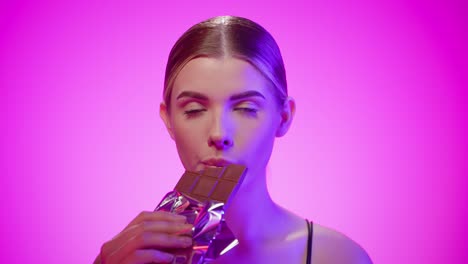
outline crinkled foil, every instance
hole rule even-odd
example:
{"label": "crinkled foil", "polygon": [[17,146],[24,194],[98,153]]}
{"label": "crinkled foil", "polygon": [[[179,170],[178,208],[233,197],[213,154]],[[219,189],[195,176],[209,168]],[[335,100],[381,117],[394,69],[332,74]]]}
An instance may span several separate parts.
{"label": "crinkled foil", "polygon": [[173,264],[201,264],[210,263],[220,256],[228,251],[237,245],[237,240],[227,226],[223,218],[224,212],[224,203],[213,201],[202,202],[174,190],[167,194],[156,208],[155,211],[164,211],[171,212],[186,216],[188,222],[194,226],[192,230],[193,234],[193,244],[191,248],[177,250],[171,251],[175,256]]}

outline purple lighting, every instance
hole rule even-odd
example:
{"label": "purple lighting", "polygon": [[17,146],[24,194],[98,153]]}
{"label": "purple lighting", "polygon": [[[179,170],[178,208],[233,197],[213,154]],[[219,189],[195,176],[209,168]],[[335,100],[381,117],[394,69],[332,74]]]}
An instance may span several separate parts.
{"label": "purple lighting", "polygon": [[363,1],[359,3],[342,1],[283,1],[279,3],[242,1],[223,4],[218,1],[185,1],[173,3],[118,1],[105,3],[90,1],[3,1],[0,5],[0,75],[2,131],[1,164],[1,192],[0,263],[92,263],[101,245],[123,229],[140,211],[153,209],[159,200],[175,183],[184,170],[178,158],[175,146],[158,115],[164,79],[164,71],[170,49],[179,36],[190,26],[212,16],[230,14],[250,18],[268,29],[278,43],[285,63],[289,94],[296,99],[297,111],[290,131],[276,142],[268,169],[268,185],[274,200],[305,218],[341,231],[363,246],[375,263],[466,263],[468,258],[467,209],[466,115],[468,76],[466,1]]}

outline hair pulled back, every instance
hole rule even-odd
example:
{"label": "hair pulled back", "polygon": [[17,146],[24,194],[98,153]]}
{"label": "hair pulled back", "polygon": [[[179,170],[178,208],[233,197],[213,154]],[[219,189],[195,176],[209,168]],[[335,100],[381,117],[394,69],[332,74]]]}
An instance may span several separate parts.
{"label": "hair pulled back", "polygon": [[288,95],[285,69],[282,57],[278,46],[271,34],[258,24],[248,19],[234,16],[218,16],[201,22],[188,29],[176,42],[170,52],[166,68],[163,95],[164,100],[169,110],[173,83],[181,69],[191,60],[200,57],[208,57],[219,58],[232,57],[244,60],[248,62],[260,72],[272,85],[274,90],[274,94],[279,104],[282,104]]}

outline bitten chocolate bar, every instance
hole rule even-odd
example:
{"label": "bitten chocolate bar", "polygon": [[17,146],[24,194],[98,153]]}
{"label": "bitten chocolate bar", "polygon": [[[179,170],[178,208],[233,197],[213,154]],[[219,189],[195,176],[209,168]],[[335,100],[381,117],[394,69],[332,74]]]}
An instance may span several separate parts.
{"label": "bitten chocolate bar", "polygon": [[196,199],[201,202],[205,202],[209,200],[220,202],[226,204],[230,197],[235,195],[238,186],[242,182],[246,169],[244,165],[231,164],[225,167],[210,167],[200,172],[195,172],[187,171],[184,173],[175,187],[175,190]]}

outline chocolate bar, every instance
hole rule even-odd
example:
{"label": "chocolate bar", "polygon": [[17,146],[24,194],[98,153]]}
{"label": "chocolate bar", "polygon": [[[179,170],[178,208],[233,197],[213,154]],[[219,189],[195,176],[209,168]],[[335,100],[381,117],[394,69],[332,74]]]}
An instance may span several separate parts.
{"label": "chocolate bar", "polygon": [[175,257],[172,264],[207,264],[212,262],[224,252],[226,252],[233,248],[238,242],[226,224],[223,217],[226,206],[237,191],[244,178],[247,168],[241,165],[231,164],[225,167],[211,167],[199,172],[186,171],[179,180],[174,190],[166,194],[155,210],[166,211],[180,214],[187,217],[187,222],[195,226],[192,230],[193,242],[192,248],[168,250],[168,252],[174,254]]}
{"label": "chocolate bar", "polygon": [[231,164],[225,167],[209,167],[200,172],[196,172],[186,171],[175,186],[175,190],[183,194],[196,199],[201,202],[205,202],[209,200],[220,202],[226,204],[230,197],[234,195],[237,190],[238,185],[242,182],[246,169],[244,165]]}

